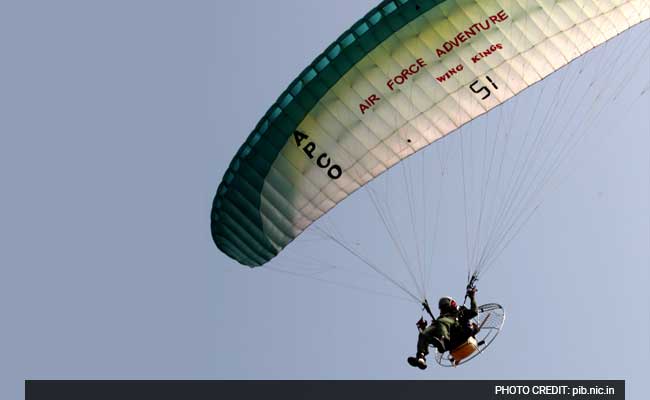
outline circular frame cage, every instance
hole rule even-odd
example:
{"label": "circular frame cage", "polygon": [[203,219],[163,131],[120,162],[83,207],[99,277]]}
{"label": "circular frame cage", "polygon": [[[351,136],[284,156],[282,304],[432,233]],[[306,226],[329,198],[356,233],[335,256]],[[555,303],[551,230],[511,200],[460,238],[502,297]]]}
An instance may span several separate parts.
{"label": "circular frame cage", "polygon": [[497,337],[505,321],[506,315],[505,310],[501,305],[494,303],[488,303],[478,307],[478,315],[471,320],[481,329],[473,336],[476,340],[477,344],[477,349],[470,355],[457,362],[448,351],[440,353],[433,347],[435,354],[434,358],[438,364],[444,367],[453,367],[464,364],[468,362],[484,352]]}

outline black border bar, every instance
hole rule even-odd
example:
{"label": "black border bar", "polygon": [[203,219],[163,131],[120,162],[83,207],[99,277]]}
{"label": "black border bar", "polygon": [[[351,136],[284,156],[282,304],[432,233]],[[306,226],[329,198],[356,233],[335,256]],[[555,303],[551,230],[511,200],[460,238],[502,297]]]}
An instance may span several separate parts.
{"label": "black border bar", "polygon": [[283,381],[205,380],[190,381],[144,380],[25,380],[25,400],[64,399],[68,400],[141,399],[167,400],[172,399],[212,399],[257,400],[275,399],[290,400],[323,400],[364,399],[383,400],[410,399],[414,400],[451,398],[456,399],[511,399],[542,399],[555,400],[560,399],[621,400],[625,398],[625,380],[504,380],[388,381]]}

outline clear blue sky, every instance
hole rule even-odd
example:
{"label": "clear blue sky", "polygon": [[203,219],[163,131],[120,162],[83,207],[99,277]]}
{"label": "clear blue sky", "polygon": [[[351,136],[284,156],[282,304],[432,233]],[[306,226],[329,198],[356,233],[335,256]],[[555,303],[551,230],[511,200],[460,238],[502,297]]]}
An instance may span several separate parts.
{"label": "clear blue sky", "polygon": [[[369,1],[232,2],[110,1],[16,2],[5,4],[0,20],[3,56],[0,81],[0,175],[3,186],[0,211],[0,398],[21,398],[23,379],[125,378],[190,379],[439,379],[615,378],[628,380],[628,399],[643,399],[650,355],[649,269],[650,251],[650,95],[638,96],[650,80],[647,54],[630,60],[618,73],[634,72],[633,81],[604,112],[594,137],[574,159],[569,178],[548,197],[480,285],[479,300],[500,302],[509,311],[505,329],[491,350],[463,368],[415,370],[404,363],[415,345],[418,310],[413,304],[271,271],[243,269],[219,252],[210,238],[209,215],[213,194],[233,154],[265,111],[292,79],[321,51],[376,3]],[[440,266],[432,295],[462,293],[464,266]],[[351,282],[364,285],[362,277],[350,274]],[[648,37],[631,47],[648,48]]]}

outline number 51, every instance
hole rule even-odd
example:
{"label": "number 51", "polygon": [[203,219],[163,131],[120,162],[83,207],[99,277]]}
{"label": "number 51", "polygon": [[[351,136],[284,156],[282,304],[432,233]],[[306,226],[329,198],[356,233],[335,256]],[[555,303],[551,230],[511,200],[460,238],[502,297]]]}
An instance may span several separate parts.
{"label": "number 51", "polygon": [[[491,94],[491,92],[489,88],[485,86],[483,86],[476,88],[476,85],[480,82],[477,78],[477,80],[473,82],[470,86],[470,88],[474,93],[479,94],[484,91],[484,96],[480,99],[484,100],[488,98]],[[485,77],[494,88],[497,91],[498,87],[495,83],[490,77],[486,75]]]}

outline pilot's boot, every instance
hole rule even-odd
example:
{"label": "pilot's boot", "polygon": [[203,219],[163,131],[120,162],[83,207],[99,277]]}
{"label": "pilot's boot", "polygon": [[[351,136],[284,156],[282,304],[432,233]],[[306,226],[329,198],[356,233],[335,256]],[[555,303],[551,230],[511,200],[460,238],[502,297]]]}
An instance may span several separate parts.
{"label": "pilot's boot", "polygon": [[408,364],[414,367],[417,367],[423,370],[427,368],[426,359],[424,354],[423,353],[419,353],[414,357],[408,357],[407,360]]}

